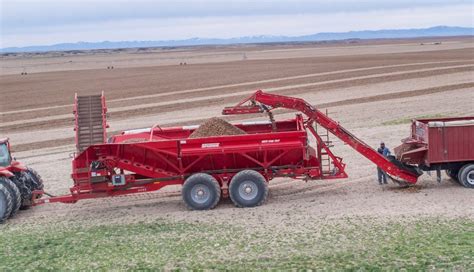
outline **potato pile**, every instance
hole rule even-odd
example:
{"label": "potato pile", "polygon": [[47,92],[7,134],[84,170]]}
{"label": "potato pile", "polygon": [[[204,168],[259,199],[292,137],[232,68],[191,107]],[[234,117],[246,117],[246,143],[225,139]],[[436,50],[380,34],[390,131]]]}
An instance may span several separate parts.
{"label": "potato pile", "polygon": [[191,138],[200,138],[213,136],[234,135],[241,135],[247,133],[241,129],[236,127],[224,120],[216,117],[214,117],[209,119],[205,122],[188,137]]}

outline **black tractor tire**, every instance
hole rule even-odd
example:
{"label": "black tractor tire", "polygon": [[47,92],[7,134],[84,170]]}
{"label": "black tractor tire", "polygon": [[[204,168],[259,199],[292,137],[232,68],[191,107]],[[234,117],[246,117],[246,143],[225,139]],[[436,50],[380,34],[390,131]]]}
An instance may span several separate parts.
{"label": "black tractor tire", "polygon": [[219,184],[217,180],[212,176],[208,174],[204,173],[197,173],[187,178],[183,185],[182,192],[182,198],[189,210],[209,210],[214,208],[218,203],[221,197],[221,189]]}
{"label": "black tractor tire", "polygon": [[[37,190],[43,190],[44,188],[44,183],[42,177],[33,169],[29,167],[28,166],[27,171],[30,175],[32,180],[31,185],[32,183],[32,191]],[[41,195],[37,195],[37,198],[41,198],[43,196]]]}
{"label": "black tractor tire", "polygon": [[14,178],[12,178],[12,181],[16,184],[20,191],[21,197],[21,203],[20,208],[21,210],[25,210],[29,208],[32,204],[31,202],[32,198],[32,190],[30,182],[30,175],[25,171],[21,171],[23,172],[16,172]]}
{"label": "black tractor tire", "polygon": [[261,205],[265,202],[268,196],[268,184],[266,180],[260,173],[253,170],[244,170],[237,173],[231,180],[229,187],[229,194],[232,201],[236,207],[253,207]]}
{"label": "black tractor tire", "polygon": [[459,182],[458,176],[459,172],[459,169],[448,169],[446,170],[445,171],[447,176],[451,178],[453,180]]}
{"label": "black tractor tire", "polygon": [[15,216],[20,208],[21,204],[21,194],[18,188],[14,182],[8,178],[6,177],[0,177],[0,183],[2,183],[9,191],[12,198],[12,210],[9,217],[11,218],[11,217]]}
{"label": "black tractor tire", "polygon": [[458,177],[459,181],[464,187],[469,188],[473,188],[474,190],[474,163],[472,164],[467,164],[462,167],[459,172]]}
{"label": "black tractor tire", "polygon": [[0,224],[4,223],[10,216],[11,212],[13,208],[13,202],[12,197],[9,191],[4,184],[0,183]]}
{"label": "black tractor tire", "polygon": [[[32,201],[33,195],[33,191],[38,190],[43,190],[44,187],[42,178],[35,170],[31,168],[27,168],[27,170],[20,172],[16,172],[15,177],[11,179],[17,186],[20,191],[21,195],[21,204],[20,209],[23,210],[29,209],[33,203]],[[38,195],[37,198],[39,198],[43,195]]]}

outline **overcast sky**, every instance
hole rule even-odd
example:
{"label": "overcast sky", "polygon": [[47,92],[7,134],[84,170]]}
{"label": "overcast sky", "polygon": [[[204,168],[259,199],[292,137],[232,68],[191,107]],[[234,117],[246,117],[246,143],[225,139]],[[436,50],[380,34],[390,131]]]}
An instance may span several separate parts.
{"label": "overcast sky", "polygon": [[88,41],[92,42],[108,40],[112,41],[185,39],[194,37],[209,38],[225,38],[258,35],[285,35],[292,36],[328,32],[341,32],[353,30],[368,30],[406,28],[421,28],[439,25],[460,26],[473,26],[474,22],[472,1],[464,0],[397,0],[390,1],[374,0],[271,0],[176,0],[172,1],[152,0],[1,0],[1,47],[39,45],[47,45],[66,42]]}

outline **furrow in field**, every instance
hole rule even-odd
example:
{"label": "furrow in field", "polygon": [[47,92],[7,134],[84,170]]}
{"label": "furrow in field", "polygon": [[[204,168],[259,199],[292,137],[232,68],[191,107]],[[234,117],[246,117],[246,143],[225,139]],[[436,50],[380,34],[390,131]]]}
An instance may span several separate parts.
{"label": "furrow in field", "polygon": [[[440,68],[429,68],[398,72],[372,74],[363,76],[342,78],[331,80],[298,84],[287,85],[278,87],[268,88],[264,89],[269,92],[278,92],[287,91],[291,89],[298,89],[312,87],[312,88],[325,86],[329,89],[334,88],[334,85],[351,83],[361,85],[369,83],[373,80],[379,79],[388,80],[396,80],[401,78],[431,76],[433,73],[438,74],[453,73],[463,71],[471,71],[474,66],[467,63],[467,65],[459,65]],[[163,102],[142,104],[109,109],[109,113],[116,113],[115,116],[118,116],[120,112],[126,117],[133,115],[146,113],[147,110],[152,110],[155,114],[157,111],[163,111],[181,107],[186,108],[200,107],[205,101],[212,100],[217,100],[221,101],[231,97],[244,96],[251,92],[247,91],[236,91],[229,93],[214,95],[202,96]],[[47,122],[53,121],[57,125],[61,124],[64,125],[66,121],[70,120],[71,114],[62,114],[56,116],[40,117],[31,119],[27,122],[20,120],[8,122],[3,122],[0,126],[2,129],[10,131],[25,129],[31,129],[36,124],[43,125]]]}
{"label": "furrow in field", "polygon": [[5,63],[0,68],[3,75],[9,75],[18,74],[27,68],[29,73],[38,73],[58,71],[75,71],[97,69],[101,69],[108,65],[113,64],[121,68],[172,66],[177,64],[181,61],[185,60],[190,64],[217,63],[241,61],[244,51],[249,60],[272,60],[293,58],[296,59],[302,59],[318,57],[338,57],[366,55],[365,56],[384,54],[410,54],[469,49],[473,47],[472,42],[466,41],[453,41],[451,42],[444,42],[438,45],[428,44],[421,46],[416,42],[408,44],[383,44],[373,45],[364,44],[345,46],[314,46],[302,48],[268,49],[263,50],[254,48],[249,50],[246,45],[243,53],[241,50],[218,50],[214,52],[206,53],[200,53],[195,50],[171,51],[167,52],[159,51],[152,55],[146,54],[126,53],[122,55],[110,54],[100,54],[94,53],[90,55],[78,56],[67,56],[67,61],[63,58],[44,58],[44,57],[28,59],[24,59],[20,62],[16,59],[11,59],[5,58],[1,60]]}
{"label": "furrow in field", "polygon": [[[334,75],[357,72],[379,70],[379,69],[396,68],[419,66],[436,65],[455,63],[464,63],[456,60],[454,61],[421,62],[404,64],[386,65],[369,67],[350,69],[345,69],[334,71],[315,73],[305,74],[301,75],[268,79],[255,81],[251,81],[232,84],[228,84],[209,87],[189,89],[185,90],[165,92],[156,94],[132,96],[124,98],[112,99],[108,99],[107,102],[111,104],[118,102],[132,101],[142,99],[149,99],[170,96],[175,96],[184,94],[197,93],[205,91],[222,90],[222,89],[240,87],[249,86],[259,84],[273,83],[282,81],[304,79],[313,77]],[[0,116],[5,115],[10,115],[56,109],[66,108],[70,109],[74,104],[68,104],[66,105],[58,105],[54,106],[33,108],[0,112]],[[466,65],[472,63],[472,61],[466,61]],[[449,66],[445,68],[451,68]]]}
{"label": "furrow in field", "polygon": [[[402,98],[407,98],[432,94],[459,90],[469,88],[474,88],[474,82],[468,82],[470,83],[465,83],[441,86],[431,88],[411,90],[409,91],[395,92],[387,94],[382,94],[356,98],[347,99],[314,105],[318,108],[323,108],[344,106],[390,100],[394,100]],[[71,137],[66,138],[62,138],[51,140],[39,141],[28,143],[15,145],[15,151],[22,151],[48,147],[55,146],[69,145],[74,143],[74,139]],[[167,123],[165,122],[162,124],[169,126],[190,124],[191,123],[200,123],[208,118],[204,118],[192,119],[192,116],[188,116],[187,120],[179,122],[175,122],[171,121]],[[230,116],[225,119],[230,121],[237,120],[243,120],[242,116]],[[289,110],[276,110],[276,115],[289,113]],[[254,118],[260,115],[249,115],[245,118]],[[111,134],[119,132],[115,131]]]}

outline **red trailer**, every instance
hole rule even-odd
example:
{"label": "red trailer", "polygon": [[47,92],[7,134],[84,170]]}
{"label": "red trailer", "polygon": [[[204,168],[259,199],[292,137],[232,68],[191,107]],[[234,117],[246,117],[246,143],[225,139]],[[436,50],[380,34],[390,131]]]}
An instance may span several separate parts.
{"label": "red trailer", "polygon": [[458,117],[456,118],[420,119],[411,121],[411,136],[403,140],[401,145],[394,150],[399,161],[406,163],[411,164],[415,164],[422,170],[427,171],[436,170],[439,182],[441,178],[441,170],[445,170],[450,177],[458,181],[467,188],[474,188],[474,117]]}
{"label": "red trailer", "polygon": [[[104,96],[90,97],[76,97],[75,115],[76,119],[76,140],[78,151],[72,162],[72,178],[74,182],[70,195],[37,199],[34,203],[58,202],[73,203],[81,199],[115,196],[136,193],[154,191],[169,185],[182,185],[182,198],[190,209],[210,209],[216,206],[220,198],[229,196],[237,207],[250,207],[262,204],[265,200],[268,193],[268,182],[277,177],[287,177],[295,179],[330,179],[346,178],[345,165],[342,159],[332,153],[328,140],[318,134],[318,128],[326,133],[330,132],[383,169],[393,177],[414,184],[420,174],[416,168],[386,158],[343,128],[340,124],[301,99],[270,94],[258,91],[234,107],[224,109],[223,114],[239,114],[268,113],[271,118],[269,122],[249,122],[234,125],[247,133],[243,135],[220,136],[190,139],[189,136],[198,126],[163,128],[157,125],[147,129],[126,131],[112,137],[106,142],[104,130],[107,126],[105,102]],[[286,108],[302,112],[291,120],[274,121],[271,111],[278,108]],[[313,136],[316,144],[311,147],[309,138]],[[92,144],[86,148],[83,144]]]}

